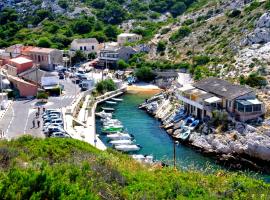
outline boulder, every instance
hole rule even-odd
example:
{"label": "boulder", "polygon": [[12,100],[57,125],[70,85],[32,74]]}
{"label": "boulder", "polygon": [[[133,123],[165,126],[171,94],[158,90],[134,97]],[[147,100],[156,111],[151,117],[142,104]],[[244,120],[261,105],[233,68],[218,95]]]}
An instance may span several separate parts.
{"label": "boulder", "polygon": [[211,144],[214,148],[215,150],[216,148],[216,151],[221,153],[228,154],[233,152],[231,148],[230,148],[228,144],[226,144],[222,143],[219,139],[215,139],[211,142],[213,143]]}

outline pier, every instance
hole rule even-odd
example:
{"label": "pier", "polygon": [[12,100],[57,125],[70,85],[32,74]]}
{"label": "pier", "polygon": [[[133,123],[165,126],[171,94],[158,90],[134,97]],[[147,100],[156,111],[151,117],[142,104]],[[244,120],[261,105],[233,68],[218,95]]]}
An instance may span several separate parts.
{"label": "pier", "polygon": [[94,98],[91,94],[93,90],[86,91],[78,96],[74,101],[72,105],[63,110],[64,122],[64,127],[67,132],[72,138],[84,141],[101,150],[106,150],[106,145],[99,139],[99,135],[97,135],[96,130],[96,124],[95,113],[97,105],[112,98],[119,96],[125,93],[128,87],[123,87],[114,91],[108,92],[103,95]]}

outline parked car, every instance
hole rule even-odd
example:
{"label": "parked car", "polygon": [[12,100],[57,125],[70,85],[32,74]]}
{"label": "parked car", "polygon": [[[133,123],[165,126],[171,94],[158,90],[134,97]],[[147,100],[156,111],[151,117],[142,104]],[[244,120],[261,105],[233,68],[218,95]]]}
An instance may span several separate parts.
{"label": "parked car", "polygon": [[70,138],[70,136],[64,132],[53,132],[51,135],[51,137],[62,138]]}
{"label": "parked car", "polygon": [[62,127],[53,125],[51,125],[47,127],[44,131],[45,134],[49,136],[53,133],[56,132],[60,132],[65,133],[64,129]]}

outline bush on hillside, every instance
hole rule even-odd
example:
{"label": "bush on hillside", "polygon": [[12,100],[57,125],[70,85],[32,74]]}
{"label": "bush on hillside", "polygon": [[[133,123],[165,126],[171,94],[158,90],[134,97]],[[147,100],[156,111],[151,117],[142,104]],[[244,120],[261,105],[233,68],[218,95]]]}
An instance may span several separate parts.
{"label": "bush on hillside", "polygon": [[155,76],[151,68],[149,67],[142,67],[138,69],[137,69],[135,73],[135,74],[139,81],[141,81],[150,82],[154,80]]}
{"label": "bush on hillside", "polygon": [[241,11],[237,9],[235,9],[231,11],[228,15],[228,16],[232,18],[237,17],[241,15]]}
{"label": "bush on hillside", "polygon": [[241,84],[245,84],[250,86],[251,87],[263,87],[267,85],[268,83],[266,78],[257,74],[258,73],[253,73],[251,74],[246,78],[242,76],[241,75],[239,79],[240,83]]}
{"label": "bush on hillside", "polygon": [[164,41],[159,41],[157,45],[157,51],[160,52],[164,52],[166,49],[166,42]]}
{"label": "bush on hillside", "polygon": [[186,167],[191,170],[176,170],[171,167],[155,167],[143,165],[133,160],[130,156],[119,153],[110,149],[106,151],[100,151],[88,144],[79,140],[56,138],[39,139],[28,136],[23,137],[9,141],[0,141],[0,167],[1,171],[0,176],[0,199],[15,199],[19,200],[34,199],[147,199],[247,199],[254,200],[261,199],[269,194],[270,186],[269,184],[241,173],[230,172],[221,170],[214,172],[210,169],[203,172],[194,170],[192,166]]}
{"label": "bush on hillside", "polygon": [[175,42],[179,41],[184,38],[188,36],[191,32],[191,29],[187,26],[181,26],[183,27],[179,28],[179,30],[171,35],[170,40],[171,42]]}

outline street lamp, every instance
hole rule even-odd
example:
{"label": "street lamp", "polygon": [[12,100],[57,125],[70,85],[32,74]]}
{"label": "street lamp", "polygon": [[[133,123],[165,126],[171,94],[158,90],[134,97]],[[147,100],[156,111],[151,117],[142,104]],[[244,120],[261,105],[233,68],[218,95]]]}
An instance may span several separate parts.
{"label": "street lamp", "polygon": [[176,169],[176,145],[180,144],[179,143],[178,141],[173,141],[173,145],[174,143],[173,148],[173,153],[174,165],[174,169]]}

